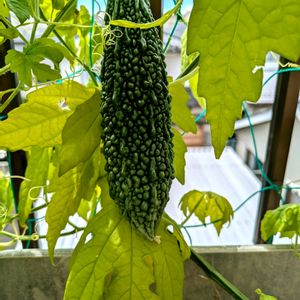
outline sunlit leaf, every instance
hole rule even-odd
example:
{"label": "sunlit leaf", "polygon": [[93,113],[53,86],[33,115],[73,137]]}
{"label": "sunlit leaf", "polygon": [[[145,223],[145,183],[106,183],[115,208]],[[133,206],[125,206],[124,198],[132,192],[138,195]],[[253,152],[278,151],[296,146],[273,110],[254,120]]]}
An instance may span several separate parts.
{"label": "sunlit leaf", "polygon": [[101,125],[100,102],[100,92],[98,90],[89,100],[78,106],[73,114],[67,121],[62,133],[62,141],[63,139],[61,154],[60,175],[61,175],[80,163],[86,161],[94,153],[96,148],[100,146],[101,132]]}
{"label": "sunlit leaf", "polygon": [[189,132],[196,133],[197,131],[197,127],[193,116],[187,105],[189,99],[189,95],[186,90],[183,84],[179,83],[175,81],[169,84],[169,91],[172,97],[171,107],[172,117],[172,121],[185,132]]}
{"label": "sunlit leaf", "polygon": [[286,237],[291,238],[296,235],[300,235],[300,204],[286,204],[281,206],[276,209],[267,211],[262,221],[261,226],[261,231],[263,240],[268,240],[272,236],[280,232],[280,237]]}
{"label": "sunlit leaf", "polygon": [[189,192],[183,196],[180,202],[180,207],[187,218],[193,213],[203,224],[206,224],[206,218],[210,216],[210,220],[213,224],[219,235],[222,228],[225,223],[230,222],[233,216],[233,210],[228,200],[221,196],[212,192],[202,192],[195,190]]}
{"label": "sunlit leaf", "polygon": [[62,143],[61,133],[67,119],[72,113],[78,105],[89,99],[95,93],[95,89],[88,89],[78,83],[70,81],[66,81],[61,85],[53,85],[39,89],[27,95],[28,101],[12,111],[8,115],[8,119],[0,123],[0,148],[7,149],[14,151],[22,149],[26,149],[32,146],[49,147]]}
{"label": "sunlit leaf", "polygon": [[50,258],[53,260],[54,250],[57,240],[59,237],[61,232],[65,227],[70,216],[74,215],[78,209],[82,199],[90,200],[95,189],[99,170],[97,161],[99,157],[96,151],[94,156],[92,156],[91,159],[81,164],[67,172],[63,176],[54,178],[54,193],[48,206],[46,214],[46,221],[48,224],[48,229],[46,237],[47,239]]}
{"label": "sunlit leaf", "polygon": [[48,175],[48,171],[50,155],[50,150],[47,148],[32,147],[30,153],[29,159],[28,159],[25,178],[29,180],[24,180],[21,185],[20,189],[18,211],[19,209],[19,221],[22,226],[25,226],[28,217],[31,211],[32,204],[39,196],[41,191],[46,184],[46,182]]}
{"label": "sunlit leaf", "polygon": [[185,167],[186,165],[185,154],[187,151],[187,147],[185,143],[181,134],[175,129],[173,129],[174,137],[173,136],[174,152],[174,166],[175,176],[181,184],[185,184]]}
{"label": "sunlit leaf", "polygon": [[[110,204],[98,213],[91,221],[84,232],[72,258],[71,269],[65,293],[65,299],[111,299],[126,299],[130,300],[141,299],[152,299],[173,300],[182,299],[183,273],[183,260],[175,237],[166,231],[167,224],[162,222],[157,232],[160,237],[160,244],[147,240],[141,235],[120,215],[119,210],[114,204]],[[149,287],[154,284],[155,294]]]}
{"label": "sunlit leaf", "polygon": [[5,0],[10,11],[12,11],[17,17],[20,22],[20,23],[24,23],[30,16],[30,11],[29,7],[28,2],[27,0]]}
{"label": "sunlit leaf", "polygon": [[207,111],[207,119],[211,125],[212,141],[216,156],[220,157],[227,140],[233,133],[235,120],[241,117],[242,109],[243,100],[256,101],[260,98],[262,84],[262,69],[253,74],[254,67],[264,65],[267,52],[271,50],[292,61],[296,61],[300,55],[300,21],[300,9],[299,0],[266,0],[262,1],[244,0],[202,0],[195,1],[189,22],[187,53],[191,54],[195,52],[200,52],[198,94],[206,99]]}

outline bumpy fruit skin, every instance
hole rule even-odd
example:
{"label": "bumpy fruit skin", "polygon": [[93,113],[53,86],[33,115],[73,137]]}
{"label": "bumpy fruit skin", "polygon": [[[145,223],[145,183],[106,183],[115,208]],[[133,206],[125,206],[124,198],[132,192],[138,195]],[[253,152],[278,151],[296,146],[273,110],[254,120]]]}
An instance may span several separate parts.
{"label": "bumpy fruit skin", "polygon": [[[121,211],[140,232],[150,239],[155,238],[155,231],[169,198],[169,190],[174,177],[173,160],[174,155],[173,150],[171,123],[171,98],[168,91],[168,84],[162,47],[157,28],[153,28],[145,30],[137,29],[130,29],[112,26],[111,30],[115,32],[113,43],[107,43],[104,52],[101,75],[102,83],[102,102],[101,106],[104,148],[104,154],[107,162],[106,167],[111,197],[117,204]],[[107,6],[107,14],[113,19],[122,19],[139,23],[146,23],[154,20],[150,9],[149,0],[109,0]]]}

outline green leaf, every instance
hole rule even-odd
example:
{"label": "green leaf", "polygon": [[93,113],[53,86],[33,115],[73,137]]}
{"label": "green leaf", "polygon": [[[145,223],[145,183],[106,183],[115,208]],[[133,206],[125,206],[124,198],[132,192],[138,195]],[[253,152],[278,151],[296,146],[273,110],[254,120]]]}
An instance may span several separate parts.
{"label": "green leaf", "polygon": [[20,190],[19,199],[20,199],[18,207],[19,213],[19,221],[22,226],[25,226],[28,217],[31,211],[32,203],[34,201],[38,198],[41,191],[43,187],[45,187],[48,174],[49,163],[50,155],[50,149],[46,148],[32,147],[30,153],[25,174],[25,178],[30,180],[24,180],[21,185]]}
{"label": "green leaf", "polygon": [[212,140],[216,156],[220,157],[228,137],[231,137],[234,131],[234,121],[241,117],[243,100],[257,101],[260,95],[262,86],[262,71],[260,70],[253,74],[254,67],[264,65],[267,52],[271,50],[292,61],[296,61],[300,55],[300,9],[299,0],[267,0],[263,1],[243,0],[204,0],[195,2],[189,22],[187,53],[191,54],[195,52],[200,52],[200,62],[198,92],[199,96],[205,97],[207,106],[207,119],[211,125],[212,135]]}
{"label": "green leaf", "polygon": [[206,224],[206,218],[209,217],[219,235],[222,228],[225,223],[230,222],[233,216],[233,210],[228,200],[221,196],[212,192],[202,192],[195,190],[193,190],[184,195],[180,201],[181,209],[187,218],[185,222],[189,219],[190,215],[194,214],[203,224]]}
{"label": "green leaf", "polygon": [[[79,13],[78,24],[88,26],[90,26],[91,22],[91,17],[87,8],[83,5],[81,5],[80,8]],[[82,37],[84,37],[89,33],[90,29],[87,27],[80,27],[79,30],[81,34]]]}
{"label": "green leaf", "polygon": [[11,11],[16,15],[21,24],[25,22],[30,16],[30,11],[27,0],[6,0],[7,6],[9,9]]}
{"label": "green leaf", "polygon": [[256,289],[256,294],[260,295],[259,299],[262,300],[278,300],[276,297],[267,295],[263,293],[262,292],[260,289]]}
{"label": "green leaf", "polygon": [[9,217],[13,210],[14,205],[12,188],[10,179],[5,177],[7,176],[1,171],[0,172],[0,230],[2,230],[5,226],[9,218]]}
{"label": "green leaf", "polygon": [[286,204],[279,207],[274,210],[269,210],[265,215],[262,221],[261,226],[261,231],[263,240],[268,240],[272,236],[280,232],[280,237],[285,237],[292,238],[296,235],[300,235],[300,204]]}
{"label": "green leaf", "polygon": [[172,121],[185,132],[189,132],[196,133],[197,131],[197,127],[193,116],[191,112],[187,106],[187,102],[189,101],[189,96],[183,84],[175,81],[169,84],[169,91],[172,97],[171,109],[172,115]]}
{"label": "green leaf", "polygon": [[54,181],[52,188],[55,192],[48,206],[46,214],[46,221],[48,224],[48,229],[46,237],[48,242],[49,255],[52,261],[53,260],[54,250],[57,240],[59,237],[61,232],[65,227],[70,216],[74,215],[78,209],[82,199],[90,200],[95,189],[99,171],[99,153],[97,150],[92,157],[87,161],[72,169],[60,177],[54,177],[53,181]]}
{"label": "green leaf", "polygon": [[44,82],[57,79],[61,77],[60,73],[58,69],[52,69],[49,65],[40,62],[47,58],[53,62],[56,68],[58,68],[59,63],[61,62],[65,55],[65,51],[63,47],[55,42],[51,39],[47,38],[39,38],[41,39],[36,39],[33,43],[23,48],[23,53],[15,50],[9,50],[5,58],[5,63],[11,65],[11,71],[17,74],[20,80],[28,86],[32,86],[32,73],[36,76],[38,80]]}
{"label": "green leaf", "polygon": [[32,146],[49,147],[62,143],[61,133],[67,119],[72,113],[78,105],[89,99],[95,93],[95,89],[88,89],[78,83],[71,81],[67,81],[60,85],[52,85],[37,90],[27,95],[28,102],[8,113],[8,119],[0,123],[0,148],[14,151],[22,149],[27,149]]}
{"label": "green leaf", "polygon": [[77,107],[75,111],[67,121],[62,133],[62,140],[63,140],[61,153],[60,176],[80,163],[86,161],[95,151],[98,146],[99,148],[101,137],[101,125],[100,102],[100,92],[97,90],[93,96],[88,100]]}
{"label": "green leaf", "polygon": [[[70,273],[65,292],[65,299],[110,299],[126,299],[130,300],[141,299],[152,299],[173,300],[182,299],[183,275],[183,260],[179,250],[176,238],[166,230],[167,223],[162,222],[158,230],[160,238],[160,244],[147,240],[134,229],[120,214],[116,205],[111,203],[102,210],[91,220],[83,234],[73,254]],[[149,287],[155,283],[156,294]]]}
{"label": "green leaf", "polygon": [[9,16],[9,11],[7,7],[6,1],[4,0],[0,0],[0,16],[7,17]]}
{"label": "green leaf", "polygon": [[187,147],[185,143],[181,134],[175,129],[173,129],[174,137],[173,136],[174,152],[174,166],[175,176],[181,184],[185,184],[185,169],[186,163],[185,158],[185,154],[187,151]]}
{"label": "green leaf", "polygon": [[11,40],[19,36],[19,31],[14,28],[6,28],[3,23],[0,22],[0,44],[4,43],[7,39]]}

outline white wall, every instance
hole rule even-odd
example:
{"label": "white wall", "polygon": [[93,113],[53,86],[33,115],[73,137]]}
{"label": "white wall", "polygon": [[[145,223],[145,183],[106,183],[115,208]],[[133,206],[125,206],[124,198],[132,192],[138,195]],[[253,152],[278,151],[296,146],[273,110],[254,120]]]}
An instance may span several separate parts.
{"label": "white wall", "polygon": [[[285,181],[294,181],[300,179],[300,120],[296,119],[294,126],[290,148],[287,166],[286,170]],[[270,123],[263,124],[254,126],[256,140],[258,152],[258,156],[261,161],[264,162],[266,153],[269,131]],[[237,147],[237,151],[240,156],[245,161],[247,151],[245,150],[249,149],[254,155],[254,150],[253,143],[249,127],[244,129],[238,130],[237,135],[238,140]]]}

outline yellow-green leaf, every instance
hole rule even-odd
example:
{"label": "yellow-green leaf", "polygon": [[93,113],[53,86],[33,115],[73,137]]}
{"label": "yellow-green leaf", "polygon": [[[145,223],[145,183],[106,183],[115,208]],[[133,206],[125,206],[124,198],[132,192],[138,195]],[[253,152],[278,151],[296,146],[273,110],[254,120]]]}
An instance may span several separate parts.
{"label": "yellow-green leaf", "polygon": [[48,172],[50,156],[50,149],[46,148],[32,147],[30,153],[27,165],[25,176],[26,180],[23,181],[20,188],[19,203],[18,207],[19,213],[19,221],[22,226],[25,226],[28,217],[31,211],[32,203],[34,201],[38,198],[42,188],[46,185],[46,181],[48,176]]}
{"label": "yellow-green leaf", "polygon": [[261,232],[263,240],[268,240],[272,236],[280,232],[280,237],[285,237],[292,238],[297,235],[300,235],[300,204],[286,204],[281,206],[276,209],[267,211],[262,221],[261,226]]}
{"label": "yellow-green leaf", "polygon": [[74,215],[78,209],[82,199],[90,200],[94,191],[96,184],[99,170],[97,162],[99,157],[96,151],[94,155],[89,159],[91,160],[85,162],[70,170],[61,177],[56,177],[53,179],[54,183],[53,191],[55,192],[48,206],[46,214],[46,221],[48,224],[48,229],[46,237],[48,242],[49,253],[51,260],[53,260],[54,250],[57,240],[59,237],[61,232],[65,227],[70,216]]}
{"label": "yellow-green leaf", "polygon": [[[158,230],[160,238],[160,244],[147,240],[134,229],[125,218],[120,215],[119,210],[115,204],[110,204],[102,209],[90,222],[82,236],[72,258],[71,271],[67,283],[64,299],[117,299],[126,299],[130,300],[145,299],[178,300],[182,299],[183,275],[183,260],[178,247],[176,238],[166,231],[166,225],[163,221]],[[156,287],[155,293],[149,288],[153,283]]]}
{"label": "yellow-green leaf", "polygon": [[233,216],[233,210],[230,204],[227,199],[219,195],[212,192],[202,192],[195,190],[189,192],[183,196],[180,202],[181,208],[186,217],[188,217],[193,214],[204,224],[206,224],[206,218],[210,216],[210,220],[213,224],[219,235],[222,228],[225,223],[230,222]]}
{"label": "yellow-green leaf", "polygon": [[96,148],[100,146],[101,132],[100,96],[100,92],[97,90],[93,96],[88,100],[77,107],[75,111],[67,121],[62,133],[62,141],[60,172],[60,176],[80,163],[86,161],[95,152]]}
{"label": "yellow-green leaf", "polygon": [[174,137],[173,136],[174,152],[174,166],[175,176],[180,183],[183,184],[185,183],[185,167],[186,163],[185,158],[185,154],[187,151],[187,147],[185,143],[181,134],[175,129],[173,129]]}
{"label": "yellow-green leaf", "polygon": [[172,121],[185,132],[189,132],[196,133],[197,131],[197,127],[193,116],[187,105],[188,99],[189,101],[189,96],[183,84],[176,81],[169,84],[169,91],[172,97],[171,107],[172,117]]}
{"label": "yellow-green leaf", "polygon": [[227,140],[233,133],[235,120],[241,117],[243,100],[257,101],[261,94],[262,82],[262,69],[253,74],[253,69],[257,66],[264,65],[267,52],[271,50],[292,61],[296,61],[300,55],[300,9],[299,0],[266,0],[262,1],[244,0],[202,0],[194,1],[194,5],[189,22],[187,51],[189,55],[198,51],[200,55],[199,71],[198,94],[206,99],[207,111],[207,120],[211,124],[212,140],[216,156],[220,157]]}
{"label": "yellow-green leaf", "polygon": [[8,119],[0,123],[0,148],[8,149],[12,151],[23,149],[27,149],[32,146],[49,147],[62,143],[61,133],[67,119],[78,105],[89,99],[95,93],[95,89],[88,89],[81,85],[71,80],[60,85],[53,85],[39,89],[31,93],[27,97],[28,102],[15,109],[8,114]]}

